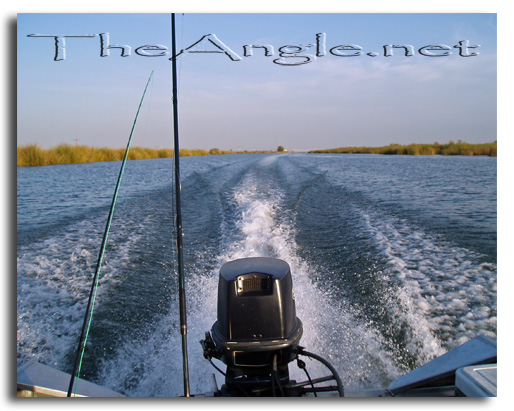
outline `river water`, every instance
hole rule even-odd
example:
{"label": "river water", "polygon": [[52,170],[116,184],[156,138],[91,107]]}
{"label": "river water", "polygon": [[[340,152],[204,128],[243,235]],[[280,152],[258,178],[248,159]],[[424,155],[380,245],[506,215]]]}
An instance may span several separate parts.
{"label": "river water", "polygon": [[[203,358],[200,341],[216,320],[218,268],[225,262],[241,257],[264,256],[280,258],[291,264],[298,316],[305,325],[301,345],[327,358],[338,370],[347,389],[387,386],[391,380],[481,333],[496,340],[496,242],[496,158],[472,157],[296,154],[239,154],[233,155],[181,158],[181,170],[185,265],[188,318],[188,346],[192,393],[208,391],[213,367]],[[172,159],[129,161],[119,195],[103,265],[90,335],[81,377],[131,396],[174,396],[183,394],[173,222]],[[33,359],[70,373],[120,162],[103,163],[19,168],[17,176],[17,348],[18,366]],[[313,378],[327,373],[309,361],[307,365]],[[304,379],[292,364],[292,378]],[[224,378],[216,372],[219,386]]]}

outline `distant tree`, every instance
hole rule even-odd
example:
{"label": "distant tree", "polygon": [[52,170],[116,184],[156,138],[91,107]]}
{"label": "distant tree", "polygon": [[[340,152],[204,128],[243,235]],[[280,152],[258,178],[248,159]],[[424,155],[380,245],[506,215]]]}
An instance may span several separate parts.
{"label": "distant tree", "polygon": [[283,146],[279,145],[277,149],[278,152],[284,152],[285,150],[285,148]]}

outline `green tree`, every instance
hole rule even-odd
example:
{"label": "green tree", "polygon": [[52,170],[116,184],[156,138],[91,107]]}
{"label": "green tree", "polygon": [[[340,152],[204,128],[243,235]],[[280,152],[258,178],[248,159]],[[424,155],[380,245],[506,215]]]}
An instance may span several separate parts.
{"label": "green tree", "polygon": [[277,149],[278,152],[284,152],[285,150],[285,148],[283,146],[279,145]]}

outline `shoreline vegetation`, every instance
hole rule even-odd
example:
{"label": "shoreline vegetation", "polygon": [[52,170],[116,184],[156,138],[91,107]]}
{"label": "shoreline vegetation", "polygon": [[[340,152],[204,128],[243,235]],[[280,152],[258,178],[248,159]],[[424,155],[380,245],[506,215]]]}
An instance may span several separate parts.
{"label": "shoreline vegetation", "polygon": [[[74,145],[62,144],[49,149],[44,149],[35,143],[17,147],[17,167],[86,163],[108,161],[122,161],[125,152],[125,148],[116,149],[91,147],[83,145]],[[497,142],[480,144],[470,144],[460,140],[456,143],[451,141],[447,144],[413,144],[407,145],[393,144],[381,147],[345,147],[322,150],[312,150],[308,153],[378,154],[393,155],[468,155],[497,156]],[[277,151],[244,151],[222,150],[215,148],[209,150],[197,149],[180,149],[180,157],[230,154],[259,153],[268,153],[287,152],[283,147],[279,146]],[[173,157],[174,153],[172,149],[156,149],[137,147],[132,147],[129,152],[128,160],[144,159],[167,158]]]}
{"label": "shoreline vegetation", "polygon": [[[114,149],[112,148],[99,148],[82,145],[74,145],[62,144],[49,149],[44,149],[36,144],[30,144],[17,147],[17,167],[68,164],[74,164],[109,161],[122,161],[125,153],[125,148]],[[166,158],[170,158],[174,156],[174,149],[156,149],[137,147],[131,147],[129,151],[128,160]],[[215,148],[208,151],[201,149],[180,149],[180,156],[182,157],[245,153],[271,153],[274,151],[242,151],[222,150]]]}
{"label": "shoreline vegetation", "polygon": [[472,144],[464,142],[460,139],[456,143],[450,140],[448,144],[440,144],[436,142],[432,144],[411,144],[407,145],[391,144],[389,146],[375,147],[345,147],[322,150],[312,150],[308,153],[327,153],[366,154],[404,155],[476,155],[497,157],[497,142],[478,144]]}

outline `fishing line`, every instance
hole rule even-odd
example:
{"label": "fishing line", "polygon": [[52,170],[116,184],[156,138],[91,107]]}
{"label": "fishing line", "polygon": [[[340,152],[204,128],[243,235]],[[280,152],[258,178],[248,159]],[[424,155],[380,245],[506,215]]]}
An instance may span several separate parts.
{"label": "fishing line", "polygon": [[[172,160],[172,185],[171,183],[172,188],[171,192],[172,202],[172,212],[173,224],[172,235],[176,240],[176,220],[175,199],[175,159],[173,155]],[[174,249],[174,252],[176,252],[176,249]]]}
{"label": "fishing line", "polygon": [[[185,26],[184,22],[185,18],[185,14],[181,12],[182,18],[181,30],[180,49],[183,50],[184,30],[184,26]],[[181,78],[182,64],[183,59],[181,58],[180,58],[178,70],[178,89],[180,90],[181,82],[182,76]]]}
{"label": "fishing line", "polygon": [[[99,278],[104,254],[118,194],[129,153],[130,145],[137,121],[148,87],[153,76],[153,71],[152,71],[147,82],[140,102],[135,117],[129,137],[114,193],[105,229],[95,272],[89,296],[88,303],[79,341],[74,367],[72,372],[67,396],[71,397],[75,380],[75,378],[79,378],[83,360],[86,345],[92,321],[98,286]],[[77,387],[75,384],[75,393]]]}

